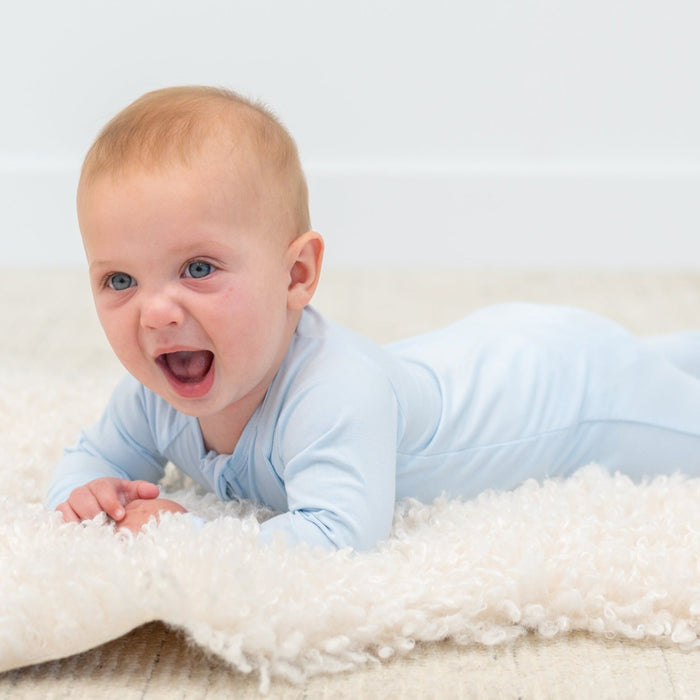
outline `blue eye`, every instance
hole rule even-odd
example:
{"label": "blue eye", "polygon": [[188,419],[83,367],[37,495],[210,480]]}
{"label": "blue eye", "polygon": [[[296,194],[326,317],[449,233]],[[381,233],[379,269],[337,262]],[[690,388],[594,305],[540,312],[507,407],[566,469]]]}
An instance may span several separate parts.
{"label": "blue eye", "polygon": [[109,276],[107,280],[107,285],[112,289],[116,291],[123,291],[135,285],[135,279],[126,273],[116,273]]}
{"label": "blue eye", "polygon": [[213,272],[213,266],[207,262],[201,261],[195,261],[188,264],[186,268],[186,276],[194,278],[202,278],[207,276]]}

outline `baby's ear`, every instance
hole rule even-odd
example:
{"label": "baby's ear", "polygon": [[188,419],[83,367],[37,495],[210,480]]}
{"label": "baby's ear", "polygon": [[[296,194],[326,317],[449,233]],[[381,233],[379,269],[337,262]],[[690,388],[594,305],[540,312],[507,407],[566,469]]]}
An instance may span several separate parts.
{"label": "baby's ear", "polygon": [[290,278],[288,297],[288,308],[292,310],[301,310],[308,304],[314,293],[320,277],[324,247],[323,239],[319,233],[312,231],[300,235],[289,245],[287,258]]}

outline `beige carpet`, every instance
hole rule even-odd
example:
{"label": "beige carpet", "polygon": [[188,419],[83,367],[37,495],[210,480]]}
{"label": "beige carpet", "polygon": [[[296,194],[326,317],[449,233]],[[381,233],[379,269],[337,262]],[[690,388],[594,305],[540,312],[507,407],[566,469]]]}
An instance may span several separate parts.
{"label": "beige carpet", "polygon": [[[315,677],[299,689],[277,681],[271,688],[272,697],[655,697],[696,697],[700,673],[699,653],[575,634],[548,642],[527,637],[510,646],[484,648],[443,643],[418,646],[408,656],[343,675]],[[421,272],[384,273],[343,271],[327,275],[316,304],[330,316],[383,342],[445,323],[483,304],[510,299],[572,303],[607,314],[643,334],[700,325],[700,273],[591,273]],[[154,622],[99,648],[71,658],[0,674],[0,697],[244,697],[257,695],[257,679],[242,676],[185,644],[181,635]],[[98,332],[80,275],[48,271],[37,273],[5,273],[0,284],[0,320],[3,330],[0,359],[27,369],[53,361],[56,372],[118,370]],[[87,338],[79,347],[65,346],[69,337]]]}
{"label": "beige carpet", "polygon": [[[490,648],[458,646],[444,642],[417,647],[410,656],[338,676],[317,677],[298,687],[276,682],[267,697],[288,700],[395,698],[409,700],[464,698],[555,699],[592,698],[596,700],[646,698],[697,698],[700,686],[700,663],[697,652],[688,654],[676,649],[612,640],[594,639],[581,633],[553,641],[534,641],[528,637],[511,645]],[[232,672],[227,666],[188,646],[180,635],[159,623],[150,623],[117,640],[78,656],[0,674],[0,698],[116,698],[127,700],[146,698],[260,698],[256,679]]]}

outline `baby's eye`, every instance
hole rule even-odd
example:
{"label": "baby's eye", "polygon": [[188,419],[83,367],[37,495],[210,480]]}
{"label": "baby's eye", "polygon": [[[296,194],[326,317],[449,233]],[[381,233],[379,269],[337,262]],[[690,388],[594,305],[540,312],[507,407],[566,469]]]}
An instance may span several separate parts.
{"label": "baby's eye", "polygon": [[185,276],[193,278],[202,278],[207,276],[212,273],[213,269],[214,269],[212,265],[203,261],[195,261],[188,264],[185,272]]}
{"label": "baby's eye", "polygon": [[125,273],[116,273],[109,276],[106,281],[108,286],[115,291],[123,291],[135,285],[135,281],[133,277]]}

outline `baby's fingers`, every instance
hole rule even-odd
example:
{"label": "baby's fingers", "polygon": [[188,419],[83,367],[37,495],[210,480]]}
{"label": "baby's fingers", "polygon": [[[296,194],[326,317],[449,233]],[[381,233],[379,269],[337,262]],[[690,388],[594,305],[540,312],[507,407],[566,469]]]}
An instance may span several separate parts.
{"label": "baby's fingers", "polygon": [[[128,506],[132,502],[136,500],[148,500],[156,498],[160,495],[160,490],[158,486],[150,482],[139,480],[137,481],[121,481],[119,484],[119,493],[121,502],[124,506]],[[122,516],[114,519],[119,520],[123,516],[123,511]]]}
{"label": "baby's fingers", "polygon": [[[71,521],[79,521],[92,519],[104,510],[95,496],[87,486],[83,486],[75,489],[70,495],[67,501],[59,507],[65,519],[67,515]],[[77,517],[75,519],[71,516],[69,510]],[[61,506],[67,506],[63,509]]]}
{"label": "baby's fingers", "polygon": [[97,479],[89,485],[101,507],[107,515],[117,522],[122,520],[126,515],[125,507],[134,500],[156,498],[159,494],[159,488],[154,484],[144,481],[132,481],[120,479]]}
{"label": "baby's fingers", "polygon": [[67,502],[63,502],[55,509],[61,513],[65,522],[80,522],[81,519],[75,512]]}
{"label": "baby's fingers", "polygon": [[160,494],[160,490],[158,486],[150,482],[149,481],[138,481],[132,482],[136,487],[136,495],[133,500],[140,499],[150,499],[157,498]]}
{"label": "baby's fingers", "polygon": [[125,515],[125,511],[124,507],[131,499],[126,496],[126,492],[127,486],[132,482],[118,480],[106,479],[99,479],[89,484],[90,488],[101,510],[105,512],[109,517],[116,521],[122,520]]}

